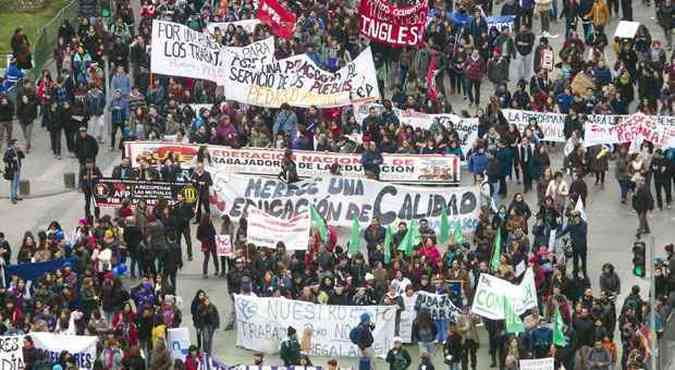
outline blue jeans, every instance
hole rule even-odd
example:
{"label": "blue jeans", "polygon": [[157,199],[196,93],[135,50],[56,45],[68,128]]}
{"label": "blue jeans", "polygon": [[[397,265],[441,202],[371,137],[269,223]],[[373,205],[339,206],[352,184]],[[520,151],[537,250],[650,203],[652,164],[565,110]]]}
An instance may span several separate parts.
{"label": "blue jeans", "polygon": [[16,200],[19,194],[20,174],[20,169],[16,169],[13,178],[10,185],[10,199],[12,200]]}
{"label": "blue jeans", "polygon": [[628,190],[629,192],[630,186],[629,181],[623,180],[618,180],[620,188],[621,200],[621,201],[625,201],[627,196]]}
{"label": "blue jeans", "polygon": [[434,324],[435,324],[437,330],[437,334],[436,339],[439,343],[443,343],[447,339],[448,335],[449,320],[445,319],[437,319],[439,320],[434,320]]}
{"label": "blue jeans", "polygon": [[461,367],[460,366],[461,362],[457,361],[458,362],[451,362],[448,366],[448,370],[460,370]]}

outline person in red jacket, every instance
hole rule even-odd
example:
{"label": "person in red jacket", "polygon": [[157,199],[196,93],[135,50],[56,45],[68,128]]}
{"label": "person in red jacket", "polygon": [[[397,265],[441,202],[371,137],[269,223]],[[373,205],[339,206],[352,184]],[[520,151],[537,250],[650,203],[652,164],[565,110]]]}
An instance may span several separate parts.
{"label": "person in red jacket", "polygon": [[185,360],[185,370],[199,370],[201,363],[201,355],[198,351],[197,347],[194,345],[189,346],[188,354]]}
{"label": "person in red jacket", "polygon": [[474,49],[470,57],[464,62],[464,71],[466,76],[467,92],[470,102],[470,106],[474,104],[478,108],[480,104],[480,92],[481,82],[486,71],[486,66],[484,61],[479,54],[478,50]]}

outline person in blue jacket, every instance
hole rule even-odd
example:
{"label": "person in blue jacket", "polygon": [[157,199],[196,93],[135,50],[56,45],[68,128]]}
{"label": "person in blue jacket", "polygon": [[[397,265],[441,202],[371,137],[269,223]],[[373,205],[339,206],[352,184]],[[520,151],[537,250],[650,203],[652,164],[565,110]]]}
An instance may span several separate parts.
{"label": "person in blue jacket", "polygon": [[479,146],[476,151],[473,152],[469,157],[468,166],[468,170],[473,174],[474,178],[474,182],[476,182],[476,179],[479,174],[483,174],[487,169],[488,159],[485,150],[482,146]]}
{"label": "person in blue jacket", "polygon": [[382,156],[377,150],[376,143],[371,141],[369,142],[363,142],[366,150],[362,153],[361,160],[361,164],[363,168],[365,174],[367,178],[374,179],[379,179],[380,170],[380,166],[383,162]]}

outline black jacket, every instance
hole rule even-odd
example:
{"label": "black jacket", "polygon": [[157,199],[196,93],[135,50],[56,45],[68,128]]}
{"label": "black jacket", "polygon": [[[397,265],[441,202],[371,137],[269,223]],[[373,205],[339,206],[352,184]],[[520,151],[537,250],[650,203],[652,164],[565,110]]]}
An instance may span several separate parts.
{"label": "black jacket", "polygon": [[95,161],[97,155],[99,150],[99,147],[96,139],[88,134],[83,138],[78,133],[75,143],[75,154],[81,163],[84,163],[87,159],[91,159]]}
{"label": "black jacket", "polygon": [[7,104],[4,104],[0,103],[0,122],[4,122],[11,121],[14,119],[15,108],[14,105],[11,100],[7,99]]}
{"label": "black jacket", "polygon": [[[25,91],[17,97],[17,117],[21,123],[31,123],[37,116],[38,99],[33,89]],[[24,104],[24,97],[26,98],[26,102]]]}

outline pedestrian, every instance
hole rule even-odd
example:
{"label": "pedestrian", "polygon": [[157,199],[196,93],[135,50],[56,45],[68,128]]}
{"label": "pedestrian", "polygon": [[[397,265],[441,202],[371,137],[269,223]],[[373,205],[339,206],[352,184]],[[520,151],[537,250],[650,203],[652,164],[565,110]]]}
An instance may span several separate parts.
{"label": "pedestrian", "polygon": [[432,319],[430,312],[427,310],[423,310],[418,313],[418,315],[413,322],[412,331],[412,337],[414,341],[418,343],[420,352],[426,352],[432,354],[435,352],[435,342],[437,335],[437,328]]}
{"label": "pedestrian", "polygon": [[13,102],[3,93],[0,93],[0,150],[4,144],[5,140],[9,143],[13,138],[13,127],[15,111],[15,107]]}
{"label": "pedestrian", "polygon": [[671,209],[672,199],[672,193],[671,180],[675,174],[675,167],[672,162],[664,157],[662,149],[658,148],[654,153],[651,163],[651,172],[653,175],[657,204],[659,210],[663,211],[664,207],[664,202],[663,193],[665,193],[665,206],[667,209]]}
{"label": "pedestrian", "polygon": [[3,155],[3,161],[5,165],[4,172],[4,179],[10,181],[10,192],[9,196],[10,200],[13,204],[17,204],[17,201],[24,200],[19,195],[19,189],[21,178],[22,163],[25,157],[24,153],[21,147],[16,144],[16,139],[10,139],[8,142],[8,146]]}
{"label": "pedestrian", "polygon": [[85,199],[84,214],[86,219],[93,223],[92,220],[91,207],[94,202],[94,215],[96,220],[98,220],[100,216],[100,208],[95,203],[94,197],[96,193],[96,185],[99,179],[104,178],[99,168],[97,167],[92,159],[87,159],[84,166],[81,168],[79,176],[80,182],[80,187]]}
{"label": "pedestrian", "polygon": [[177,243],[175,233],[170,231],[167,236],[166,246],[167,244],[166,252],[163,259],[163,270],[164,279],[170,283],[169,291],[173,295],[177,295],[177,271],[183,268],[183,264],[181,250]]}
{"label": "pedestrian", "polygon": [[367,313],[363,313],[360,317],[360,322],[356,327],[352,329],[349,335],[351,342],[358,347],[360,351],[359,366],[359,370],[367,370],[375,368],[372,362],[372,354],[370,349],[373,344],[374,340],[372,332],[374,326],[371,322],[370,315]]}
{"label": "pedestrian", "polygon": [[75,140],[73,153],[78,160],[81,166],[84,166],[88,160],[95,162],[98,154],[99,148],[98,144],[95,138],[88,134],[87,133],[87,127],[79,127],[79,134]]}
{"label": "pedestrian", "polygon": [[194,345],[190,345],[188,349],[188,353],[185,360],[185,370],[198,370],[202,369],[201,353],[199,352],[198,347]]}
{"label": "pedestrian", "polygon": [[218,311],[214,304],[210,302],[209,296],[205,296],[201,302],[197,311],[197,319],[200,323],[202,336],[201,340],[202,346],[202,351],[209,356],[213,354],[213,337],[215,332],[219,327],[220,324]]}
{"label": "pedestrian", "polygon": [[580,210],[573,210],[570,215],[567,225],[556,235],[556,238],[560,238],[569,232],[572,243],[573,253],[573,274],[576,276],[579,270],[579,262],[581,262],[581,270],[584,276],[587,276],[587,243],[588,227],[586,221],[581,218]]}
{"label": "pedestrian", "polygon": [[300,348],[300,344],[298,340],[295,328],[289,326],[287,330],[287,337],[282,340],[280,348],[280,356],[283,362],[285,367],[300,365],[300,359],[301,355]]}
{"label": "pedestrian", "polygon": [[204,259],[202,265],[202,272],[204,280],[208,278],[208,263],[210,258],[212,258],[215,270],[214,277],[219,275],[219,263],[216,253],[216,244],[215,240],[216,234],[215,228],[212,222],[209,214],[204,214],[202,217],[196,232],[196,238],[201,242],[201,249],[204,254]]}
{"label": "pedestrian", "polygon": [[405,370],[409,368],[412,362],[411,358],[407,350],[402,347],[402,339],[399,337],[393,337],[393,346],[388,352],[386,356],[385,360],[389,365],[389,370]]}
{"label": "pedestrian", "polygon": [[103,132],[105,128],[104,115],[104,111],[106,103],[105,95],[98,85],[94,83],[90,83],[88,91],[85,100],[85,111],[89,119],[88,130],[88,134],[92,136],[101,144],[103,143]]}
{"label": "pedestrian", "polygon": [[205,216],[210,217],[210,203],[209,199],[210,193],[210,188],[213,184],[211,173],[204,169],[204,162],[199,160],[191,177],[191,180],[197,189],[198,201],[197,199],[196,217],[195,224],[199,224],[202,219],[202,209],[204,210]]}
{"label": "pedestrian", "polygon": [[649,188],[644,178],[640,176],[637,180],[636,184],[637,188],[632,199],[632,206],[638,215],[639,224],[637,232],[637,235],[648,234],[651,232],[647,218],[647,213],[654,209],[654,201]]}
{"label": "pedestrian", "polygon": [[17,97],[17,116],[24,138],[26,153],[30,153],[31,149],[33,123],[37,117],[39,101],[35,90],[31,81],[29,80],[25,80],[21,92]]}
{"label": "pedestrian", "polygon": [[456,326],[453,324],[448,327],[448,336],[446,340],[443,344],[443,348],[444,362],[448,366],[449,370],[459,370],[461,365],[464,351],[463,342],[462,337],[457,330]]}

